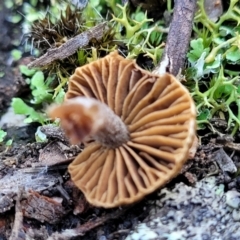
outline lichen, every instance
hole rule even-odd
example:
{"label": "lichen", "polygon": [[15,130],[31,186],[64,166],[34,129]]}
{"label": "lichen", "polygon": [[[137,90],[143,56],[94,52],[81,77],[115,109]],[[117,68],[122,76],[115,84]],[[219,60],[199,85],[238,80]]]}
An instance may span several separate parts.
{"label": "lichen", "polygon": [[239,204],[236,210],[231,207],[231,205],[236,206],[236,198],[232,198],[228,197],[228,203],[225,199],[229,192],[225,193],[223,184],[217,185],[215,177],[210,177],[197,182],[195,187],[188,186],[183,183],[176,184],[176,186],[171,190],[164,188],[159,193],[159,199],[156,201],[151,210],[148,217],[131,232],[126,239],[127,240],[159,239],[160,240],[201,240],[205,239],[217,240],[221,239],[225,240],[230,239],[240,239],[240,234],[239,230],[240,224],[239,219],[236,218],[236,211],[239,211]]}

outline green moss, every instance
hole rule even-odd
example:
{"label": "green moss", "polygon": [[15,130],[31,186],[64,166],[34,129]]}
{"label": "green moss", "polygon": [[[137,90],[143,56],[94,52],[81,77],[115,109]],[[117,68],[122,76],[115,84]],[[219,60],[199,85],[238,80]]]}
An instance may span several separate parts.
{"label": "green moss", "polygon": [[239,34],[240,30],[239,26],[240,20],[240,9],[236,0],[231,0],[227,11],[221,16],[217,22],[212,22],[208,17],[204,9],[204,0],[198,0],[199,9],[195,18],[194,26],[195,38],[191,42],[190,50],[187,55],[189,66],[185,70],[188,81],[187,84],[196,103],[198,114],[199,129],[210,125],[212,132],[215,129],[211,125],[210,120],[214,118],[223,118],[227,123],[227,131],[233,135],[238,131],[240,123],[240,94],[239,89],[240,77],[239,79],[240,71],[240,42],[240,38]]}

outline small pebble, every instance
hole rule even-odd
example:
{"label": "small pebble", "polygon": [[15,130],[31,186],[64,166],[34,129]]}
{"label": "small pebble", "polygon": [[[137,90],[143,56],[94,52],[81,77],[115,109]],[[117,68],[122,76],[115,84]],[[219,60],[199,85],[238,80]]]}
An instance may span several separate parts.
{"label": "small pebble", "polygon": [[240,193],[236,191],[232,190],[233,191],[228,191],[226,194],[226,201],[227,205],[231,207],[236,209],[239,208],[240,204]]}

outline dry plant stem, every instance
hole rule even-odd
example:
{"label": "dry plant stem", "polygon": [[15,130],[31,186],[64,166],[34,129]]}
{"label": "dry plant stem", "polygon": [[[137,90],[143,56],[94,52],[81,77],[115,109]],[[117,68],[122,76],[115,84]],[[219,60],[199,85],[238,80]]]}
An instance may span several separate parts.
{"label": "dry plant stem", "polygon": [[196,0],[175,0],[175,3],[173,17],[170,27],[165,49],[161,60],[152,73],[159,74],[164,74],[166,71],[176,76],[179,72],[183,68],[186,55],[189,45],[192,29],[192,25],[196,7]]}
{"label": "dry plant stem", "polygon": [[23,215],[21,206],[20,201],[22,197],[23,191],[24,190],[20,188],[18,193],[15,208],[15,218],[13,228],[9,240],[22,240],[26,239],[25,236],[25,234],[22,227],[23,227]]}
{"label": "dry plant stem", "polygon": [[232,150],[238,152],[240,152],[240,144],[239,143],[227,142],[228,143],[224,144],[224,148],[229,149],[227,150]]}
{"label": "dry plant stem", "polygon": [[103,22],[92,28],[68,40],[68,41],[57,48],[49,49],[46,54],[45,54],[28,65],[29,68],[37,67],[41,67],[46,65],[49,64],[55,60],[61,60],[70,56],[75,53],[78,49],[84,47],[88,45],[91,39],[96,38],[97,40],[101,39],[103,35],[106,28],[107,24],[106,22]]}

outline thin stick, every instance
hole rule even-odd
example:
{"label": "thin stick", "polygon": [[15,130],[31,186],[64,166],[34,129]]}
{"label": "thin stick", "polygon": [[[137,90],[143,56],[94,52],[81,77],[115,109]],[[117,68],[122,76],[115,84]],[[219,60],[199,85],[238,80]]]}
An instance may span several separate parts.
{"label": "thin stick", "polygon": [[163,74],[168,72],[176,76],[181,70],[184,66],[186,55],[189,45],[192,29],[192,25],[196,7],[196,0],[175,0],[175,3],[173,17],[170,27],[165,49],[161,60],[154,70],[153,73],[159,74]]}
{"label": "thin stick", "polygon": [[23,215],[21,206],[20,201],[22,197],[23,191],[25,191],[21,188],[19,188],[19,189],[16,201],[15,210],[16,213],[15,214],[14,224],[12,230],[11,235],[9,239],[10,240],[22,240],[26,239],[25,232],[23,230]]}
{"label": "thin stick", "polygon": [[106,29],[107,23],[103,22],[92,28],[72,38],[65,43],[60,46],[61,47],[55,48],[51,48],[42,56],[35,60],[29,64],[28,65],[29,68],[37,67],[41,67],[46,65],[49,64],[55,60],[61,60],[70,56],[75,53],[78,49],[87,46],[92,39],[94,38],[98,40],[101,39]]}

